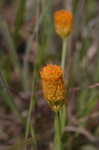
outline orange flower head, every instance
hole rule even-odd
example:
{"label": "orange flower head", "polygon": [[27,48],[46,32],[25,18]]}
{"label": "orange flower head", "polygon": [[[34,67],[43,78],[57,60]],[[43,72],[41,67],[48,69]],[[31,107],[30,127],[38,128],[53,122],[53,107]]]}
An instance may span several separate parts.
{"label": "orange flower head", "polygon": [[71,11],[61,10],[57,11],[54,13],[54,15],[55,29],[57,34],[61,37],[64,38],[66,37],[71,33],[73,25],[73,17]]}
{"label": "orange flower head", "polygon": [[42,81],[42,83],[44,98],[46,99],[53,110],[56,111],[60,110],[60,109],[64,103],[65,93],[65,88],[63,78],[63,72],[60,66],[49,64],[43,68],[40,73]]}

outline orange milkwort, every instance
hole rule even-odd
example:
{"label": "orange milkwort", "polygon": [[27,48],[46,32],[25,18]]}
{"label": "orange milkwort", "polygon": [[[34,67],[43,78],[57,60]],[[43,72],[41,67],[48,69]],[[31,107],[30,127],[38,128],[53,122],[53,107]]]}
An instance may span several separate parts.
{"label": "orange milkwort", "polygon": [[56,33],[62,38],[64,38],[68,36],[71,32],[73,27],[73,16],[71,11],[67,10],[59,10],[55,12],[54,15],[54,21]]}
{"label": "orange milkwort", "polygon": [[42,85],[44,98],[48,101],[49,104],[52,109],[52,110],[57,111],[59,111],[62,106],[63,106],[65,97],[65,87],[63,77],[63,71],[60,66],[49,64],[44,67],[42,69],[40,73],[42,81]]}

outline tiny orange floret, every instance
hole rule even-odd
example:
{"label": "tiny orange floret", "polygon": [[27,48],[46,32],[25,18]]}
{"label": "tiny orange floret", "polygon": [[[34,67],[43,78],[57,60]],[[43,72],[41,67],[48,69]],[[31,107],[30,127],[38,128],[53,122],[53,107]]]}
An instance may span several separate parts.
{"label": "tiny orange floret", "polygon": [[65,88],[63,78],[63,71],[60,66],[49,64],[43,68],[40,73],[42,81],[43,94],[45,99],[46,99],[51,107],[54,111],[58,111],[62,106],[64,104],[65,94]]}
{"label": "tiny orange floret", "polygon": [[45,80],[56,80],[60,78],[63,74],[63,72],[61,68],[60,67],[60,66],[49,64],[45,67],[44,67],[40,73],[42,78]]}
{"label": "tiny orange floret", "polygon": [[66,37],[71,33],[73,25],[73,16],[71,12],[71,11],[66,10],[68,11],[64,10],[58,10],[60,11],[56,11],[54,14],[54,19],[55,29],[57,34],[61,36],[59,37],[65,38]]}

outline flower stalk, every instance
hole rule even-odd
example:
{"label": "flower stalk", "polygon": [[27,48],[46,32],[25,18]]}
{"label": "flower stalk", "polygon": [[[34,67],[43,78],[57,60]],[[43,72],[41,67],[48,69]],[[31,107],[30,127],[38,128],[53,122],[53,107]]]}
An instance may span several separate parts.
{"label": "flower stalk", "polygon": [[41,75],[43,91],[44,97],[48,102],[48,103],[51,108],[55,113],[55,141],[54,141],[55,150],[62,150],[62,146],[61,137],[62,134],[61,125],[60,111],[63,105],[64,105],[65,93],[65,87],[63,77],[63,71],[60,66],[54,65],[48,64],[50,65],[45,66],[40,73]]}
{"label": "flower stalk", "polygon": [[61,137],[62,132],[61,131],[61,121],[59,112],[56,112],[55,115],[55,150],[62,150],[62,146]]}
{"label": "flower stalk", "polygon": [[64,71],[65,66],[66,56],[66,49],[67,43],[67,39],[65,39],[67,38],[63,39],[62,47],[63,45],[62,52],[61,63],[61,67]]}
{"label": "flower stalk", "polygon": [[[67,50],[66,52],[67,48],[66,45],[67,47],[67,39],[66,38],[64,39],[63,40],[62,46],[63,44],[62,52],[61,63],[61,67],[64,71],[65,67],[66,57],[66,54]],[[63,129],[65,125],[66,119],[67,119],[66,116],[66,110],[64,105],[63,108],[60,112],[61,120],[61,128]]]}
{"label": "flower stalk", "polygon": [[[61,37],[62,41],[62,51],[61,62],[61,66],[62,70],[65,70],[65,66],[66,58],[67,46],[66,48],[67,44],[67,38],[71,32],[72,31],[73,23],[73,16],[71,12],[72,11],[64,10],[58,10],[60,11],[56,11],[54,14],[55,30],[57,34]],[[65,125],[66,119],[66,110],[64,105],[63,108],[60,112],[59,111],[61,118],[61,129],[63,129]]]}

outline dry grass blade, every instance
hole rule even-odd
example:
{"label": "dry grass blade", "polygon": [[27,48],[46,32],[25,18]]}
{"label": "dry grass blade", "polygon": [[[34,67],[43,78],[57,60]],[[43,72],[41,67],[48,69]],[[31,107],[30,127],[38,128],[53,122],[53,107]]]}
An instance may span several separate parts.
{"label": "dry grass blade", "polygon": [[4,21],[2,16],[0,16],[0,28],[5,38],[6,42],[6,43],[8,46],[9,52],[9,56],[13,65],[13,67],[15,71],[15,72],[19,72],[20,71],[20,67],[19,60],[17,56],[16,49],[15,48],[14,41],[9,30],[8,26],[5,21]]}
{"label": "dry grass blade", "polygon": [[12,112],[16,112],[15,113],[19,118],[20,120],[21,118],[19,112],[18,113],[17,108],[15,104],[16,103],[12,103],[14,102],[10,99],[12,99],[12,95],[11,94],[7,83],[5,79],[4,80],[4,76],[2,72],[0,72],[0,83],[2,87],[4,90],[4,96],[5,98],[4,99],[6,104],[8,105]]}
{"label": "dry grass blade", "polygon": [[35,26],[33,33],[29,38],[27,42],[26,51],[25,57],[26,59],[24,60],[23,67],[23,84],[24,90],[28,90],[29,86],[28,84],[28,80],[27,80],[29,77],[29,65],[27,60],[29,59],[27,59],[29,54],[32,48],[33,40],[36,35],[37,35],[39,27],[41,23],[46,12],[48,8],[47,6],[46,8],[43,13],[44,14],[41,14],[38,20],[38,21]]}
{"label": "dry grass blade", "polygon": [[17,42],[19,38],[19,32],[22,25],[24,21],[25,12],[26,6],[26,4],[27,0],[20,0],[19,3],[19,4],[16,16],[15,24],[15,28],[14,39],[17,45]]}
{"label": "dry grass blade", "polygon": [[[77,48],[77,38],[80,31],[82,27],[83,18],[85,9],[85,0],[80,0],[78,3],[77,9],[78,11],[76,13],[74,20],[75,20],[74,25],[73,31],[74,31],[71,38],[70,37],[68,48],[69,55],[69,59],[66,61],[68,61],[67,72],[68,86],[69,84],[68,88],[68,90],[70,86],[71,88],[74,78],[73,74],[74,72],[74,68],[75,56]],[[70,91],[72,92],[72,98],[70,95],[69,99],[70,99],[68,106],[69,116],[69,120],[72,120],[72,118],[75,118],[76,114],[76,103],[75,96],[76,94],[74,90]],[[79,23],[79,28],[78,26]]]}

